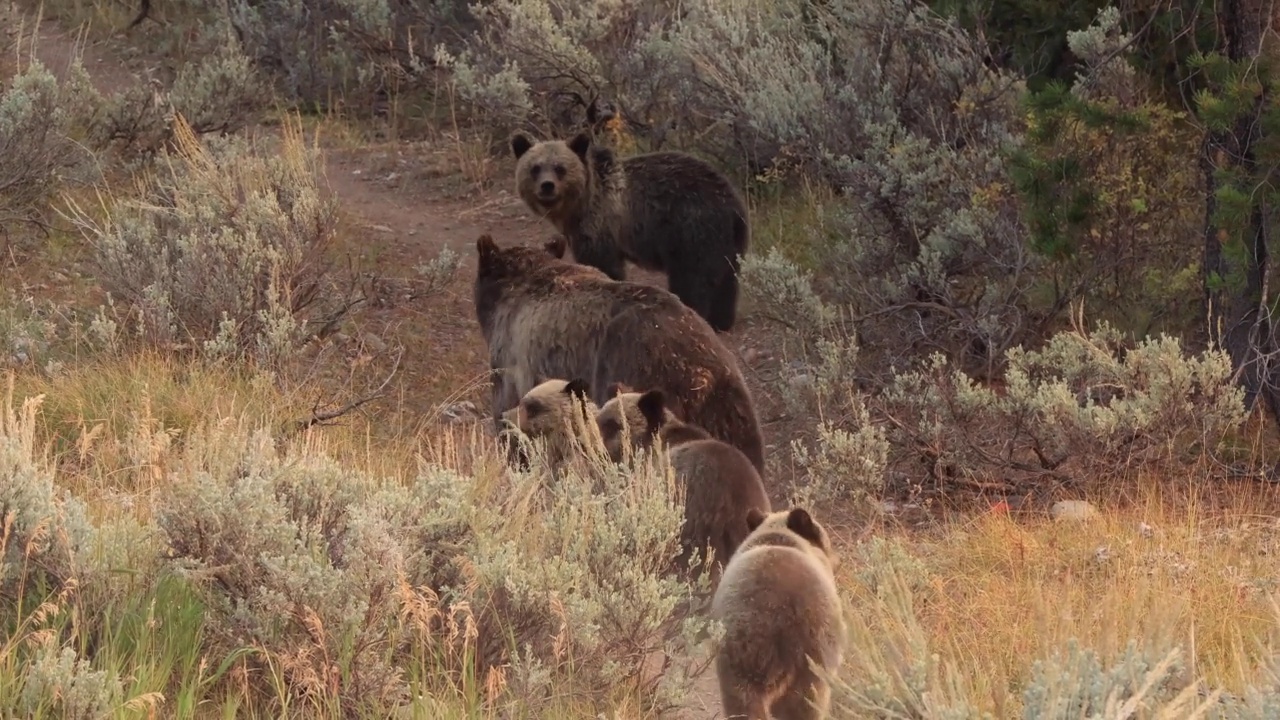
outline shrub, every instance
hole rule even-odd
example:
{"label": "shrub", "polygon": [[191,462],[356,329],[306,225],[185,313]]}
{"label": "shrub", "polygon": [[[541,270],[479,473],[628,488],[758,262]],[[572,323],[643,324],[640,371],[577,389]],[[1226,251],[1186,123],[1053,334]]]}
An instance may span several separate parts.
{"label": "shrub", "polygon": [[173,117],[181,115],[196,135],[237,132],[251,123],[262,106],[265,87],[249,57],[227,37],[228,27],[220,23],[202,31],[201,50],[192,60],[182,63],[172,81],[162,90],[151,84],[134,85],[107,98],[93,124],[91,138],[96,146],[113,148],[127,156],[136,152],[147,158],[174,141]]}
{"label": "shrub", "polygon": [[225,20],[256,67],[270,78],[287,99],[310,106],[331,106],[339,96],[349,100],[380,89],[393,90],[398,86],[422,82],[432,63],[428,55],[438,42],[451,39],[453,33],[468,27],[470,20],[467,5],[461,0],[323,0],[315,3],[302,0],[233,0],[227,3],[204,0],[184,0],[187,11],[179,29],[199,28],[202,23]]}
{"label": "shrub", "polygon": [[137,335],[149,343],[169,347],[194,342],[196,351],[215,357],[251,357],[269,363],[287,358],[309,334],[308,319],[325,309],[328,274],[325,252],[335,236],[338,203],[322,190],[319,151],[306,146],[298,127],[287,124],[278,156],[266,156],[238,138],[213,139],[203,147],[185,121],[176,121],[177,151],[163,154],[161,166],[147,179],[138,200],[118,198],[103,203],[101,220],[77,209],[76,219],[93,246],[100,279],[106,291],[131,304]]}
{"label": "shrub", "polygon": [[668,475],[660,470],[595,478],[581,473],[564,474],[553,488],[542,489],[539,475],[511,475],[488,459],[478,462],[471,475],[430,463],[408,485],[355,474],[312,450],[292,457],[277,452],[269,435],[226,426],[209,429],[188,443],[185,465],[174,473],[172,494],[163,499],[157,519],[192,578],[204,578],[213,620],[209,630],[228,648],[250,642],[282,669],[284,686],[320,708],[331,702],[343,708],[387,708],[405,701],[409,686],[400,668],[425,671],[419,681],[432,693],[461,691],[469,680],[497,673],[523,709],[554,708],[556,689],[568,681],[598,700],[643,682],[644,663],[656,652],[671,652],[670,628],[676,605],[689,598],[686,584],[662,574],[675,551],[681,511],[673,501]]}
{"label": "shrub", "polygon": [[1054,83],[1028,97],[1028,131],[1025,145],[1013,156],[1012,175],[1023,202],[1031,249],[1052,260],[1031,302],[1050,318],[1077,298],[1086,300],[1099,316],[1143,337],[1160,326],[1181,330],[1200,320],[1200,263],[1203,252],[1203,204],[1187,201],[1203,195],[1201,174],[1192,160],[1199,152],[1197,131],[1187,129],[1184,115],[1149,97],[1124,53],[1133,38],[1120,30],[1118,11],[1107,7],[1088,29],[1067,33],[1067,46],[1086,66],[1072,85]]}
{"label": "shrub", "polygon": [[1121,335],[1103,322],[1094,331],[1072,330],[1056,334],[1041,351],[1010,350],[1007,355],[1009,366],[1002,389],[980,385],[937,353],[917,369],[898,373],[881,398],[881,411],[894,419],[891,437],[900,448],[907,449],[925,465],[930,479],[945,483],[957,478],[984,478],[1013,471],[1044,475],[1103,471],[1136,459],[1154,463],[1187,461],[1215,451],[1223,438],[1246,419],[1242,391],[1232,381],[1229,357],[1217,349],[1189,356],[1176,338],[1162,335],[1126,349]]}
{"label": "shrub", "polygon": [[97,97],[87,75],[78,59],[73,62],[66,80],[60,83],[39,61],[34,59],[0,92],[0,226],[16,221],[37,220],[64,183],[84,181],[95,168],[92,155],[74,138],[81,132],[92,115]]}
{"label": "shrub", "polygon": [[15,597],[24,590],[36,593],[55,594],[76,584],[76,577],[81,569],[79,553],[90,541],[91,530],[84,505],[80,500],[66,496],[54,483],[53,473],[39,461],[35,437],[35,415],[42,399],[38,396],[24,401],[19,412],[13,409],[13,379],[11,374],[0,420],[0,564],[0,587],[5,597]]}

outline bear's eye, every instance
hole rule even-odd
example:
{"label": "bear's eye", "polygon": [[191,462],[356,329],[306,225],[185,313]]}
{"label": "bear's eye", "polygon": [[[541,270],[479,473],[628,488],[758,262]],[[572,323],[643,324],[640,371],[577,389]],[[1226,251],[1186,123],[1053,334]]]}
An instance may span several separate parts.
{"label": "bear's eye", "polygon": [[606,439],[611,438],[619,433],[621,427],[616,419],[608,419],[601,422],[599,426],[602,437]]}
{"label": "bear's eye", "polygon": [[553,169],[557,177],[563,179],[566,173],[566,168],[562,165],[558,165]]}
{"label": "bear's eye", "polygon": [[545,408],[539,403],[530,402],[525,405],[526,415],[531,418],[541,414]]}
{"label": "bear's eye", "polygon": [[541,166],[536,164],[531,167],[531,175],[535,177],[541,173]]}

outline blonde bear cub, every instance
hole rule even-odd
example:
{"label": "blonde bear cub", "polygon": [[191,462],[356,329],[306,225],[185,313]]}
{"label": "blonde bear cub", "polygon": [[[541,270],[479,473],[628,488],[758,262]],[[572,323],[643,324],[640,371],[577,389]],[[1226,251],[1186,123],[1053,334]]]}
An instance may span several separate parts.
{"label": "blonde bear cub", "polygon": [[[596,405],[589,399],[589,390],[584,380],[549,379],[538,384],[522,397],[518,405],[503,413],[503,420],[531,439],[540,439],[546,443],[547,459],[552,469],[557,469],[575,458],[586,455],[580,430],[595,426]],[[522,463],[528,459],[521,457]]]}
{"label": "blonde bear cub", "polygon": [[827,682],[810,668],[809,660],[829,673],[837,671],[842,661],[845,633],[842,606],[833,575],[838,561],[826,531],[804,508],[794,507],[765,515],[755,508],[748,510],[747,525],[752,530],[727,563],[712,602],[711,615],[722,622],[725,631],[715,659],[725,720],[820,720],[829,714],[831,692]]}

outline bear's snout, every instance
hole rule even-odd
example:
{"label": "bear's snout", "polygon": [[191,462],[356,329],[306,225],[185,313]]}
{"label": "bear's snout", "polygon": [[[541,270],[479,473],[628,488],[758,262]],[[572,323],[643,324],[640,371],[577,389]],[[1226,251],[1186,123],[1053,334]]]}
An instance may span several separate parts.
{"label": "bear's snout", "polygon": [[556,182],[548,180],[540,183],[539,188],[539,194],[542,196],[553,196],[556,191]]}

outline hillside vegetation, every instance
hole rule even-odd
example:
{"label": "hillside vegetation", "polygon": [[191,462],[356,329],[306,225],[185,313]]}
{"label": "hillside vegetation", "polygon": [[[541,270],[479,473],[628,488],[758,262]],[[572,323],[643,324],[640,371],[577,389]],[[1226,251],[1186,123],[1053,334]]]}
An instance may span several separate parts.
{"label": "hillside vegetation", "polygon": [[770,494],[812,508],[836,537],[850,637],[834,687],[835,719],[1280,718],[1280,573],[1276,566],[1279,402],[1274,174],[1280,159],[1274,9],[1246,0],[1160,3],[924,0],[179,0],[134,6],[111,0],[0,3],[0,716],[20,718],[719,718],[720,702],[707,654],[717,626],[685,612],[708,588],[664,573],[678,543],[680,494],[660,457],[632,467],[583,463],[553,481],[545,462],[514,470],[490,431],[486,360],[471,306],[475,238],[492,231],[500,243],[540,242],[553,231],[512,198],[511,132],[563,137],[588,127],[623,155],[659,149],[692,152],[724,170],[750,199],[753,243],[743,265],[743,323],[723,340],[739,357],[766,434]]}

